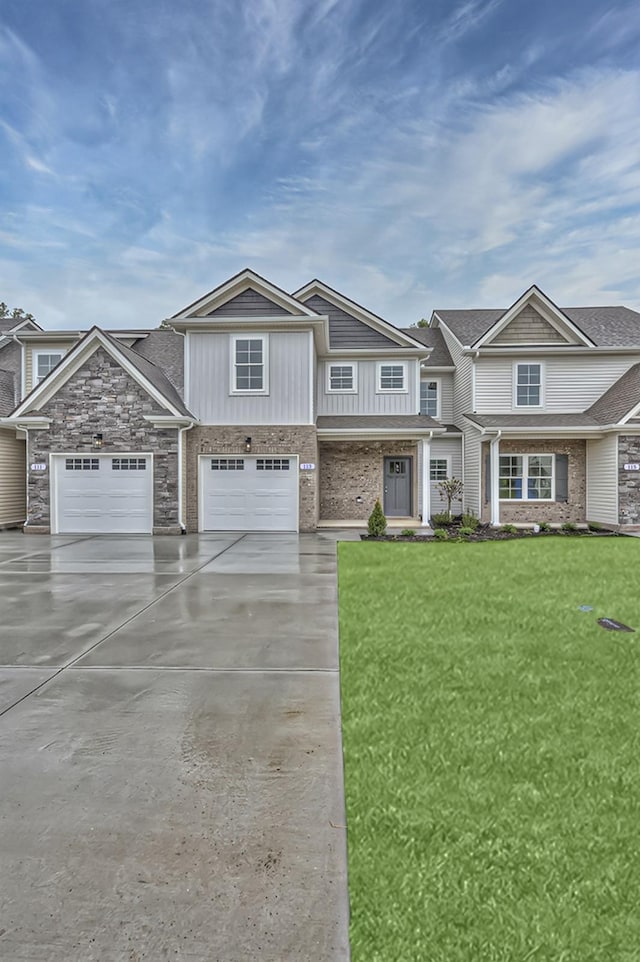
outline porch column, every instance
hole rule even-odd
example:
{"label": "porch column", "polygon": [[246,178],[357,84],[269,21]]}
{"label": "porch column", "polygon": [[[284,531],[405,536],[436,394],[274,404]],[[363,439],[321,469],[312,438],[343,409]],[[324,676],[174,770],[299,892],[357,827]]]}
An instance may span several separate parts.
{"label": "porch column", "polygon": [[431,435],[422,439],[422,475],[421,479],[422,491],[422,519],[421,526],[428,527],[430,523],[430,463]]}
{"label": "porch column", "polygon": [[490,443],[490,473],[491,513],[491,526],[500,526],[499,474],[500,441],[501,431]]}

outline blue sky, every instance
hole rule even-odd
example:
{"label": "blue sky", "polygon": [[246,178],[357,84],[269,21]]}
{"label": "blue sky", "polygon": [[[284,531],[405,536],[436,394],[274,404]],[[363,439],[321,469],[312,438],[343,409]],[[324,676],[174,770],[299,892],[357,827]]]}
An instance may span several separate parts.
{"label": "blue sky", "polygon": [[409,324],[437,307],[506,306],[534,281],[560,304],[624,303],[640,309],[640,7],[637,2],[483,0],[180,0],[4,0],[0,14],[0,299],[32,311],[45,326],[137,326],[157,323],[247,265],[291,291],[316,276],[396,323]]}

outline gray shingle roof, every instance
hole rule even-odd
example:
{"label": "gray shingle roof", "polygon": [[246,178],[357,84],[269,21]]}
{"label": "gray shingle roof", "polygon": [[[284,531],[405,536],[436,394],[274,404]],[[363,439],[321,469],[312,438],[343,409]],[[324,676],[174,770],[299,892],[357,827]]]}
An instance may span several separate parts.
{"label": "gray shingle roof", "polygon": [[640,402],[640,363],[634,365],[628,370],[585,412],[601,424],[617,424],[634,407]]}
{"label": "gray shingle roof", "polygon": [[464,416],[481,427],[494,428],[502,428],[562,427],[572,428],[600,426],[600,424],[593,415],[586,413],[532,414],[504,414],[483,415],[470,413]]}
{"label": "gray shingle roof", "polygon": [[427,362],[422,362],[424,367],[439,366],[453,366],[453,362],[442,333],[438,328],[429,327],[429,328],[416,327],[400,329],[405,333],[417,340],[424,345],[432,348],[432,352]]}
{"label": "gray shingle roof", "polygon": [[[604,306],[602,307],[572,307],[559,309],[598,347],[630,347],[640,345],[640,313],[623,306]],[[437,314],[463,345],[471,346],[491,328],[504,314],[508,308],[496,309],[450,310],[435,310]]]}
{"label": "gray shingle roof", "polygon": [[6,416],[15,408],[15,381],[13,372],[4,370],[0,370],[0,416]]}
{"label": "gray shingle roof", "polygon": [[325,429],[336,430],[342,429],[349,430],[412,430],[421,429],[425,431],[443,429],[443,425],[431,417],[417,414],[419,415],[346,415],[317,416],[317,426],[319,430]]}

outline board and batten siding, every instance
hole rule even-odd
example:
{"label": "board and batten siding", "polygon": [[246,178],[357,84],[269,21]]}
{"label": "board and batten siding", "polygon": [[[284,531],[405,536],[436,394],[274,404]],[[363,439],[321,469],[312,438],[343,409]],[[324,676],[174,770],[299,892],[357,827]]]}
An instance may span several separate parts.
{"label": "board and batten siding", "polygon": [[536,410],[554,413],[578,413],[583,411],[598,399],[629,367],[638,362],[639,358],[625,355],[569,356],[556,355],[543,357],[534,353],[521,358],[492,356],[478,358],[476,365],[476,413],[495,414],[524,410],[514,406],[514,363],[542,363],[544,372],[543,383],[543,394],[544,406]]}
{"label": "board and batten siding", "polygon": [[[454,437],[448,438],[438,437],[432,439],[430,447],[430,459],[448,458],[450,464],[449,477],[462,478],[462,442],[460,437]],[[444,512],[446,508],[446,500],[442,497],[436,482],[430,482],[431,514]],[[418,464],[419,478],[423,477],[422,444],[418,444]],[[422,514],[423,507],[422,502],[422,484],[418,483],[419,497],[419,513]],[[461,510],[459,504],[453,504],[452,509],[456,515]]]}
{"label": "board and batten siding", "polygon": [[16,438],[15,431],[0,430],[0,526],[25,523],[26,515],[26,451],[25,442]]}
{"label": "board and batten siding", "polygon": [[34,374],[33,353],[45,353],[49,352],[66,354],[77,342],[77,339],[68,341],[58,341],[48,342],[44,340],[35,343],[30,342],[26,345],[25,354],[25,381],[26,383],[25,394],[29,393],[35,385],[34,380]]}
{"label": "board and batten siding", "polygon": [[[317,386],[317,414],[322,415],[335,415],[350,414],[370,415],[418,414],[420,405],[417,393],[418,361],[413,359],[382,358],[354,360],[350,358],[343,361],[337,357],[329,361],[321,360],[318,365]],[[377,375],[377,367],[379,363],[388,364],[405,363],[407,370],[407,393],[376,393]],[[327,364],[337,365],[343,363],[357,365],[357,393],[347,394],[327,392]]]}
{"label": "board and batten siding", "polygon": [[190,332],[187,337],[187,366],[186,405],[202,423],[212,425],[255,424],[308,424],[313,422],[312,400],[311,331],[266,332],[247,332],[247,337],[268,335],[269,395],[231,395],[231,334],[227,332],[202,332]]}
{"label": "board and batten siding", "polygon": [[618,436],[613,434],[600,439],[588,439],[586,445],[586,516],[588,521],[614,525],[618,525]]}

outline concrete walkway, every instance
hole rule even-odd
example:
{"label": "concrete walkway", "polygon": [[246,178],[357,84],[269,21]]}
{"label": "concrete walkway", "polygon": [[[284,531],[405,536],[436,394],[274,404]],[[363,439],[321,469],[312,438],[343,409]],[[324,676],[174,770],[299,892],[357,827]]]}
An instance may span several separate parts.
{"label": "concrete walkway", "polygon": [[171,959],[216,962],[341,962],[348,959],[346,864],[338,670],[335,532],[318,535],[217,535],[176,538],[45,538],[0,534],[0,908],[0,957],[17,962],[110,962]]}

